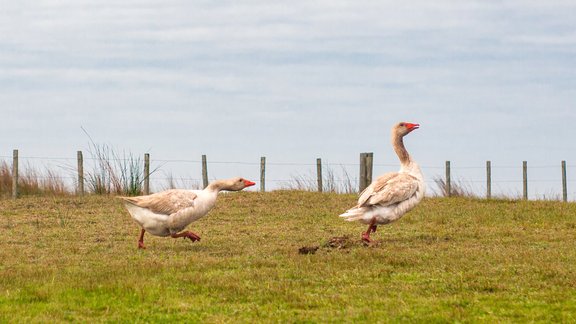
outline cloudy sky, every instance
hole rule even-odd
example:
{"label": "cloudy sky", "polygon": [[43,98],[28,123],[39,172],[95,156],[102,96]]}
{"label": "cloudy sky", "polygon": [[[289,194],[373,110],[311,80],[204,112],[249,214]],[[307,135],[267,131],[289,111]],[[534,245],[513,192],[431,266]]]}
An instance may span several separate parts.
{"label": "cloudy sky", "polygon": [[389,127],[399,120],[421,123],[422,127],[405,140],[410,152],[423,167],[429,180],[443,172],[444,160],[451,160],[455,176],[482,190],[485,160],[492,160],[495,190],[516,194],[521,191],[521,161],[528,160],[531,195],[552,195],[560,193],[560,160],[568,160],[571,199],[576,199],[576,90],[576,2],[571,0],[385,1],[216,1],[150,0],[129,1],[31,0],[14,1],[0,0],[0,159],[8,160],[16,147],[22,157],[74,157],[77,150],[88,151],[90,141],[81,129],[86,129],[95,141],[138,155],[149,152],[154,160],[163,160],[161,170],[176,177],[200,177],[199,164],[172,160],[198,161],[206,153],[209,161],[254,163],[213,165],[210,178],[240,175],[258,179],[260,156],[267,156],[270,180],[288,179],[296,173],[309,174],[317,156],[336,167],[346,165],[355,178],[359,152],[375,152],[376,174],[396,169],[397,161],[389,145]]}

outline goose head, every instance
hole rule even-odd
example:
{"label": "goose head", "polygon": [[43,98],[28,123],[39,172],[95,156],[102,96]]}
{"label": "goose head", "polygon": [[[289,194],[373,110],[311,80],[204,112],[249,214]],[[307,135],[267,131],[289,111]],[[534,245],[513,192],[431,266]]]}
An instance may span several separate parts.
{"label": "goose head", "polygon": [[408,134],[414,130],[419,128],[420,125],[415,123],[403,122],[398,122],[392,129],[393,136],[394,135],[398,137],[402,137]]}
{"label": "goose head", "polygon": [[239,191],[247,187],[249,187],[255,185],[255,182],[250,181],[240,177],[236,177],[230,179],[222,180],[218,181],[218,186],[220,190],[235,191]]}

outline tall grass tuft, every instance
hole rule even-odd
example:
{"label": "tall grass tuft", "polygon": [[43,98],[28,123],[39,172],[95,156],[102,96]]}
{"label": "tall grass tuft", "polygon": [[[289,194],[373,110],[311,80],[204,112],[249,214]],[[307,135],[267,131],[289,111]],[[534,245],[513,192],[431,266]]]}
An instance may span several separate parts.
{"label": "tall grass tuft", "polygon": [[177,179],[170,173],[166,175],[166,180],[165,184],[160,187],[164,190],[175,189],[194,189],[198,190],[202,189],[202,185],[199,179],[191,179],[183,178]]}
{"label": "tall grass tuft", "polygon": [[[342,167],[341,173],[339,179],[337,172],[335,172],[333,168],[325,167],[323,174],[323,192],[342,193],[357,193],[356,181],[352,179],[344,167]],[[282,185],[282,189],[289,190],[314,191],[318,190],[317,178],[316,174],[311,173],[307,175],[301,174],[293,175],[290,180]]]}
{"label": "tall grass tuft", "polygon": [[0,164],[0,197],[7,196],[11,195],[12,181],[12,174],[11,169],[9,165],[6,161],[1,161]]}
{"label": "tall grass tuft", "polygon": [[35,168],[28,165],[19,176],[19,193],[23,195],[41,195],[45,194],[60,195],[66,195],[70,193],[67,189],[62,177],[58,175],[55,171],[48,169],[42,172]]}
{"label": "tall grass tuft", "polygon": [[317,191],[317,181],[314,175],[310,175],[296,174],[297,175],[292,175],[290,180],[285,182],[281,185],[281,189],[286,190],[314,191]]}
{"label": "tall grass tuft", "polygon": [[454,197],[464,197],[477,198],[477,196],[472,189],[461,180],[455,181],[451,181],[451,190],[450,196],[447,191],[445,179],[439,176],[433,179],[438,188],[439,195],[445,197],[451,196]]}
{"label": "tall grass tuft", "polygon": [[108,145],[104,144],[99,145],[93,142],[89,151],[95,163],[92,170],[87,172],[86,180],[90,191],[96,194],[104,195],[111,194],[127,195],[131,196],[143,194],[143,182],[144,178],[143,169],[143,161],[138,157],[136,157],[131,153],[122,152],[122,154],[118,153]]}
{"label": "tall grass tuft", "polygon": [[328,167],[325,170],[326,175],[323,178],[323,189],[325,192],[344,193],[349,194],[353,193],[357,193],[357,181],[352,180],[349,174],[346,169],[342,165],[341,170],[341,179],[338,179],[336,174],[332,168]]}
{"label": "tall grass tuft", "polygon": [[[120,154],[107,144],[97,144],[92,138],[86,130],[81,128],[90,140],[89,152],[92,156],[92,160],[95,161],[92,171],[87,172],[86,180],[90,191],[93,193],[103,195],[114,194],[130,196],[140,195],[143,193],[144,179],[144,164],[142,159],[124,151]],[[150,175],[156,171],[157,169],[150,171]]]}
{"label": "tall grass tuft", "polygon": [[61,176],[60,176],[54,171],[50,169],[46,169],[43,179],[41,181],[41,187],[43,191],[48,192],[54,195],[59,195],[59,196],[72,194],[72,191],[70,191],[63,180]]}
{"label": "tall grass tuft", "polygon": [[[70,194],[62,177],[60,176],[54,171],[47,168],[44,172],[40,171],[36,168],[32,167],[29,165],[19,171],[18,192],[21,195],[56,195],[60,196]],[[12,168],[7,162],[3,161],[0,164],[0,196],[10,196],[12,192]]]}

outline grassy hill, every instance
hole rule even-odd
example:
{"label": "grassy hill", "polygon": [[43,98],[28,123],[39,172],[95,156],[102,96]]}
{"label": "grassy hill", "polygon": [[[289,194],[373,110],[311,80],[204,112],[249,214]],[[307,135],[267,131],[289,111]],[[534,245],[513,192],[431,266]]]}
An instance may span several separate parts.
{"label": "grassy hill", "polygon": [[[557,202],[493,201],[447,198],[425,199],[421,205],[394,224],[380,227],[373,237],[378,242],[368,247],[358,241],[365,225],[341,221],[337,215],[355,203],[356,196],[292,191],[268,192],[221,194],[217,207],[206,217],[189,227],[203,238],[194,244],[187,240],[146,236],[147,250],[137,250],[138,228],[118,200],[103,196],[73,197],[28,197],[17,200],[0,200],[0,322],[118,321],[145,322],[168,320],[202,322],[360,322],[421,321],[505,322],[509,321],[576,322],[576,205]],[[315,254],[299,254],[301,247],[318,247]]]}

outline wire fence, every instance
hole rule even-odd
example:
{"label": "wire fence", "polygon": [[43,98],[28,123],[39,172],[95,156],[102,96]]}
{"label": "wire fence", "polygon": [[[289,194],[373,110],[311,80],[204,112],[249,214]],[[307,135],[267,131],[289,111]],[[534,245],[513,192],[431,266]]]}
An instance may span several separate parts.
{"label": "wire fence", "polygon": [[[319,159],[314,162],[274,161],[266,161],[264,157],[259,161],[228,161],[220,160],[208,161],[204,155],[201,159],[151,159],[152,173],[144,174],[144,159],[128,155],[92,156],[83,158],[83,162],[87,164],[86,174],[78,175],[78,158],[70,157],[35,156],[11,156],[0,156],[0,195],[16,197],[27,192],[21,190],[14,192],[12,183],[33,182],[38,187],[56,187],[63,192],[78,193],[79,183],[91,183],[87,192],[96,192],[97,181],[111,181],[115,178],[122,183],[120,186],[136,181],[134,194],[145,193],[139,185],[149,182],[153,192],[178,187],[194,189],[200,189],[210,180],[235,176],[241,174],[257,182],[260,180],[260,190],[265,191],[281,189],[291,189],[353,193],[362,190],[362,175],[358,171],[362,168],[364,161],[358,163],[323,161]],[[508,198],[568,200],[576,200],[576,194],[567,190],[575,180],[567,177],[567,170],[576,167],[576,165],[568,165],[563,161],[557,164],[529,165],[524,161],[524,165],[483,165],[425,164],[421,166],[425,175],[429,195],[462,195],[492,198],[497,197]],[[396,170],[399,164],[373,163],[370,166],[370,182],[380,174]],[[14,164],[20,161],[24,168],[20,168],[18,176],[14,182]],[[121,193],[127,190],[112,190],[110,184],[101,184],[110,187],[104,192]]]}

